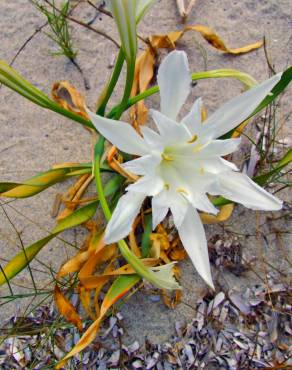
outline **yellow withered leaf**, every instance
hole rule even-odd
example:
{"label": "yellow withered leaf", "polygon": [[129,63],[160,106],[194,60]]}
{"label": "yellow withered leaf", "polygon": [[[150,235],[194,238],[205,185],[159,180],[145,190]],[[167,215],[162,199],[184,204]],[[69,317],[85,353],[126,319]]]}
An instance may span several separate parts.
{"label": "yellow withered leaf", "polygon": [[173,249],[172,249],[169,254],[170,259],[174,261],[178,261],[183,260],[187,257],[187,255],[186,251],[182,248],[177,247]]}
{"label": "yellow withered leaf", "polygon": [[90,254],[90,252],[89,251],[85,251],[80,253],[79,253],[75,256],[62,265],[57,275],[57,279],[59,279],[70,273],[73,273],[79,271],[83,264],[87,261]]}
{"label": "yellow withered leaf", "polygon": [[232,202],[231,204],[227,204],[221,207],[219,212],[216,216],[214,215],[204,213],[200,213],[200,217],[203,223],[206,224],[213,224],[226,221],[227,220],[231,217],[234,208],[234,204]]}
{"label": "yellow withered leaf", "polygon": [[82,323],[81,319],[75,309],[71,302],[63,295],[59,287],[56,284],[54,292],[54,299],[57,307],[60,313],[65,319],[73,324],[77,327],[79,331],[82,331],[83,326]]}
{"label": "yellow withered leaf", "polygon": [[[133,85],[131,93],[131,96],[134,96],[145,91],[148,87],[152,79],[154,74],[155,58],[154,53],[152,48],[148,47],[136,60],[135,72]],[[136,130],[138,130],[139,125],[143,125],[146,121],[148,116],[148,110],[143,100],[142,100],[130,108],[130,118],[132,123]]]}
{"label": "yellow withered leaf", "polygon": [[35,195],[53,185],[66,179],[66,174],[71,170],[67,168],[61,168],[59,169],[52,169],[48,171],[40,173],[33,177],[19,184],[12,184],[6,190],[0,188],[0,195],[4,197],[15,198],[24,198],[29,197]]}
{"label": "yellow withered leaf", "polygon": [[68,189],[66,193],[62,198],[62,199],[65,203],[68,202],[70,203],[70,206],[67,205],[58,216],[57,219],[58,223],[60,221],[71,214],[77,207],[78,206],[78,202],[88,187],[91,182],[93,178],[91,174],[84,174],[77,180],[75,184]]}
{"label": "yellow withered leaf", "polygon": [[183,31],[173,31],[166,34],[160,35],[154,35],[149,38],[150,43],[153,48],[160,48],[173,49],[176,47],[175,42],[176,42],[182,37],[183,33]]}
{"label": "yellow withered leaf", "polygon": [[165,305],[169,308],[174,309],[181,301],[182,295],[182,291],[180,290],[175,290],[175,291],[170,293],[164,290],[163,289],[162,295],[163,301]]}
{"label": "yellow withered leaf", "polygon": [[135,234],[137,226],[140,224],[141,220],[141,216],[139,215],[135,220],[132,226],[132,229],[129,235],[129,244],[132,251],[138,258],[141,258],[141,251],[137,243],[136,236]]}
{"label": "yellow withered leaf", "polygon": [[259,41],[242,47],[236,48],[231,48],[227,47],[221,38],[209,27],[202,25],[196,25],[192,26],[188,26],[184,29],[184,33],[191,30],[199,32],[204,39],[210,44],[217,49],[230,54],[234,54],[234,55],[246,53],[259,48],[263,45],[263,41]]}
{"label": "yellow withered leaf", "polygon": [[88,119],[88,116],[86,112],[86,107],[85,100],[82,94],[77,91],[75,87],[71,85],[68,81],[60,81],[54,83],[51,93],[54,100],[57,103],[63,108],[72,112],[84,118]]}
{"label": "yellow withered leaf", "polygon": [[223,40],[209,27],[202,25],[191,25],[186,27],[181,31],[176,31],[167,33],[169,34],[159,35],[155,35],[150,38],[150,42],[153,47],[160,48],[166,48],[173,49],[175,48],[175,44],[186,32],[193,31],[197,32],[210,44],[215,48],[226,53],[236,55],[246,53],[259,48],[263,45],[263,41],[258,41],[254,43],[246,45],[242,47],[238,48],[231,48],[227,47]]}
{"label": "yellow withered leaf", "polygon": [[[99,297],[100,293],[104,286],[111,278],[112,277],[107,275],[104,279],[100,281],[99,285],[96,285],[95,287],[94,300],[94,305],[97,318],[100,314],[100,312]],[[114,270],[114,260],[112,260],[105,269],[104,272],[105,275],[109,272]]]}
{"label": "yellow withered leaf", "polygon": [[[88,284],[85,283],[90,279],[87,278],[91,277],[97,265],[112,259],[115,256],[117,249],[116,245],[107,245],[98,252],[97,253],[94,251],[90,254],[88,259],[82,267],[78,275],[79,279],[83,285],[89,288]],[[95,286],[91,287],[94,288]]]}
{"label": "yellow withered leaf", "polygon": [[57,370],[63,368],[67,360],[81,351],[85,348],[95,339],[101,323],[105,316],[107,312],[115,302],[125,295],[140,279],[139,275],[132,274],[134,275],[127,275],[119,277],[116,279],[108,291],[105,297],[101,306],[100,312],[100,316],[91,325],[86,331],[81,338],[74,348],[66,355],[64,359],[59,362],[56,367]]}
{"label": "yellow withered leaf", "polygon": [[[95,275],[83,276],[82,279],[82,284],[88,289],[93,289],[97,288],[102,284],[103,284],[109,280],[109,278],[114,277],[112,276],[126,275],[135,274],[135,270],[133,269],[131,265],[127,264],[117,269],[113,269],[111,264],[109,269],[106,269],[103,274],[99,275]],[[146,259],[141,259],[141,261],[144,265],[148,267],[153,267],[159,264],[159,258],[144,258]]]}
{"label": "yellow withered leaf", "polygon": [[83,307],[88,316],[93,320],[97,319],[96,318],[96,316],[91,307],[91,294],[90,290],[86,289],[85,287],[80,284],[79,283],[78,289],[79,297]]}

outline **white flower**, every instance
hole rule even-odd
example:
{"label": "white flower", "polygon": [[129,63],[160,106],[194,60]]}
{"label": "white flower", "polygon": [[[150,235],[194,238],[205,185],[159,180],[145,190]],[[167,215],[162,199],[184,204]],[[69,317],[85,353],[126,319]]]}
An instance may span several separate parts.
{"label": "white flower", "polygon": [[110,10],[115,20],[119,33],[123,49],[127,59],[130,60],[135,60],[137,49],[137,44],[136,25],[141,19],[145,13],[152,4],[154,0],[106,0],[106,3]]}
{"label": "white flower", "polygon": [[277,75],[229,101],[202,123],[201,118],[201,99],[195,102],[190,112],[177,124],[177,116],[189,93],[191,80],[188,68],[187,55],[183,52],[173,51],[164,60],[159,69],[158,78],[161,100],[161,113],[152,109],[151,114],[159,133],[147,127],[141,127],[143,138],[127,123],[109,119],[90,113],[90,117],[97,130],[114,145],[122,151],[142,157],[126,162],[123,166],[127,170],[142,177],[137,182],[127,187],[127,193],[121,197],[106,230],[105,237],[106,243],[113,243],[123,238],[128,234],[146,196],[152,196],[153,229],[162,221],[170,209],[181,240],[196,269],[206,283],[213,287],[208,254],[207,243],[204,229],[197,210],[215,214],[217,210],[210,201],[207,195],[222,195],[251,209],[268,210],[280,210],[282,202],[264,190],[243,173],[238,172],[236,166],[221,157],[234,152],[240,144],[240,139],[218,140],[218,138],[237,126],[247,118],[267,95],[280,79],[281,75]]}

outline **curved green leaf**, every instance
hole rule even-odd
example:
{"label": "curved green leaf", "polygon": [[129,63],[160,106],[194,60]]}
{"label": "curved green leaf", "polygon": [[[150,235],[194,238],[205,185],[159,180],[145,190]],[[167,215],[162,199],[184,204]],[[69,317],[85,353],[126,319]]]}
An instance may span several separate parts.
{"label": "curved green leaf", "polygon": [[53,234],[41,239],[36,242],[25,248],[25,252],[23,251],[19,252],[16,256],[11,259],[0,272],[0,286],[2,285],[11,279],[24,269],[32,260],[43,247],[52,239],[57,235]]}
{"label": "curved green leaf", "polygon": [[24,198],[32,196],[36,194],[57,183],[66,179],[66,173],[70,172],[70,168],[60,168],[54,169],[38,174],[22,183],[11,183],[7,182],[3,183],[0,183],[0,195],[4,197],[15,198]]}
{"label": "curved green leaf", "polygon": [[[51,234],[26,247],[25,250],[20,252],[10,261],[6,265],[0,273],[0,286],[15,276],[26,267],[46,244],[64,230],[80,225],[91,219],[96,212],[99,203],[98,199],[78,209],[63,219],[56,225]],[[120,175],[115,175],[105,184],[105,194],[108,196],[114,194],[121,185],[124,180]]]}
{"label": "curved green leaf", "polygon": [[287,152],[277,164],[274,169],[273,169],[267,173],[257,176],[253,179],[254,181],[260,185],[263,185],[267,183],[272,176],[278,173],[286,166],[290,163],[292,162],[292,149],[289,149]]}

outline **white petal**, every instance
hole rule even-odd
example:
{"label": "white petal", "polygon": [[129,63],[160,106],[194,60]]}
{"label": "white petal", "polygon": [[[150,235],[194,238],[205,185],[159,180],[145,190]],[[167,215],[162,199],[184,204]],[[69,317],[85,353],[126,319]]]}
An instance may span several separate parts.
{"label": "white petal", "polygon": [[242,122],[249,117],[249,116],[257,107],[279,81],[281,77],[281,73],[280,73],[234,98],[227,102],[205,121],[203,125],[204,129],[204,134],[206,138],[218,138],[237,126]]}
{"label": "white petal", "polygon": [[145,198],[145,194],[141,193],[128,192],[121,197],[106,228],[105,235],[105,243],[110,244],[116,242],[122,239],[128,235],[131,230],[133,222],[138,214],[142,204]]}
{"label": "white petal", "polygon": [[225,166],[225,169],[222,168],[222,172],[226,170],[226,168],[231,169],[234,171],[239,171],[238,167],[233,163],[222,158],[220,158],[220,161],[223,166]]}
{"label": "white petal", "polygon": [[159,150],[163,150],[163,142],[161,136],[153,130],[146,126],[143,126],[140,128],[143,136],[144,140],[149,147],[153,149]]}
{"label": "white petal", "polygon": [[224,156],[229,154],[232,153],[237,150],[241,142],[241,138],[235,138],[237,139],[217,140],[213,140],[208,144],[198,153],[198,157],[201,158],[206,158],[218,156]]}
{"label": "white petal", "polygon": [[149,148],[141,137],[137,133],[130,124],[120,121],[105,118],[101,116],[95,114],[88,110],[87,111],[90,119],[96,128],[101,134],[103,136],[120,150],[127,153],[138,155],[144,155],[149,153]]}
{"label": "white petal", "polygon": [[178,228],[180,227],[186,215],[188,207],[189,207],[187,200],[183,198],[184,197],[179,194],[174,192],[169,191],[168,200],[171,212],[173,216],[175,226]]}
{"label": "white petal", "polygon": [[191,77],[189,72],[187,56],[185,52],[181,51],[173,51],[163,60],[159,68],[157,79],[160,90],[161,104],[161,112],[170,118],[175,120],[190,91]]}
{"label": "white petal", "polygon": [[161,160],[161,157],[156,155],[146,155],[139,158],[123,163],[122,166],[125,170],[138,175],[150,175],[155,173],[157,167]]}
{"label": "white petal", "polygon": [[256,210],[278,210],[282,208],[282,201],[281,201],[266,191],[261,187],[254,182],[246,175],[241,173],[231,171],[224,174],[218,174],[219,190],[220,194],[229,199],[242,204],[246,207]]}
{"label": "white petal", "polygon": [[166,216],[169,210],[169,208],[166,202],[165,196],[164,195],[165,191],[162,191],[162,192],[152,198],[152,229],[154,230],[160,222],[164,221],[163,220]]}
{"label": "white petal", "polygon": [[[169,188],[168,195],[168,201],[171,201],[173,197],[173,193],[177,194],[174,200],[178,197],[178,199],[185,198],[190,202],[194,202],[194,206],[206,212],[217,213],[216,209],[210,204],[207,205],[207,200],[197,199],[201,197],[205,197],[204,195],[208,190],[212,183],[216,182],[216,175],[210,171],[218,171],[218,163],[221,164],[219,157],[211,160],[194,161],[182,159],[179,161],[170,162],[170,165],[165,164],[160,166],[160,172],[165,184],[167,184]],[[225,166],[221,165],[225,171],[227,170]],[[211,162],[207,166],[206,162]],[[207,168],[200,167],[204,165]]]}
{"label": "white petal", "polygon": [[147,194],[148,196],[152,196],[156,195],[163,190],[164,184],[164,182],[160,176],[147,176],[147,175],[142,177],[133,184],[130,185],[125,189],[132,192],[137,192]]}
{"label": "white petal", "polygon": [[197,271],[207,284],[214,289],[211,273],[208,251],[207,242],[204,229],[201,221],[197,211],[190,206],[189,206],[186,214],[184,219],[182,223],[178,228],[178,232],[183,245]]}
{"label": "white petal", "polygon": [[236,165],[231,162],[230,162],[219,157],[212,157],[214,158],[196,159],[197,164],[201,166],[202,171],[211,174],[217,174],[223,172],[225,172],[231,169],[237,171],[237,169]]}
{"label": "white petal", "polygon": [[168,145],[173,143],[177,143],[179,141],[187,141],[190,137],[189,133],[188,132],[184,126],[179,124],[173,120],[156,110],[150,109],[150,113],[161,135],[161,139],[163,140],[163,145]]}
{"label": "white petal", "polygon": [[190,192],[186,197],[193,207],[207,213],[216,214],[218,213],[218,211],[214,205],[212,204],[207,195],[203,193],[199,194],[196,190],[197,189],[194,189],[190,191]]}
{"label": "white petal", "polygon": [[191,135],[198,134],[199,134],[202,128],[201,112],[202,104],[202,99],[198,98],[193,105],[193,106],[190,112],[182,119],[181,124],[185,125],[186,129],[187,128]]}

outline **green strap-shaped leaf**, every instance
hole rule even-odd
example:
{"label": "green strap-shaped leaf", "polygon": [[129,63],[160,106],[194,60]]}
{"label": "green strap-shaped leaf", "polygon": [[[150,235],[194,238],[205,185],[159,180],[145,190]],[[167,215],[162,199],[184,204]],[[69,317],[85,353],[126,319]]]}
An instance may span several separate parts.
{"label": "green strap-shaped leaf", "polygon": [[94,216],[98,205],[98,201],[95,201],[87,205],[78,209],[74,212],[65,218],[60,221],[53,230],[51,234],[41,239],[27,247],[10,260],[3,269],[3,271],[0,271],[0,286],[15,276],[26,267],[46,244],[60,233],[65,230],[79,225],[85,222]]}
{"label": "green strap-shaped leaf", "polygon": [[277,98],[285,89],[291,81],[292,79],[292,66],[285,71],[283,73],[280,80],[277,84],[272,90],[270,95],[267,96],[259,105],[252,114],[251,116],[253,116],[264,108]]}
{"label": "green strap-shaped leaf", "polygon": [[[98,206],[99,201],[96,200],[78,209],[63,219],[56,225],[51,234],[26,247],[25,250],[20,252],[10,261],[6,265],[0,273],[0,286],[15,276],[26,267],[46,244],[64,230],[77,226],[91,219],[94,215]],[[105,194],[109,196],[115,193],[119,188],[124,180],[120,175],[115,175],[109,180],[105,186]]]}
{"label": "green strap-shaped leaf", "polygon": [[[7,182],[0,182],[0,195],[4,197],[15,198],[24,198],[36,195],[37,194],[51,186],[59,182],[64,181],[69,177],[76,176],[80,176],[86,174],[92,173],[92,163],[83,163],[81,164],[77,164],[59,167],[38,174],[29,179],[25,180],[23,183]],[[113,172],[108,166],[107,164],[103,164],[101,168],[101,172]]]}
{"label": "green strap-shaped leaf", "polygon": [[126,294],[141,278],[140,276],[136,274],[131,274],[133,275],[123,275],[118,277],[113,283],[106,295],[103,302],[103,306],[104,306],[108,309],[116,302]]}
{"label": "green strap-shaped leaf", "polygon": [[2,285],[18,274],[20,272],[28,265],[42,248],[52,239],[57,235],[52,234],[35,242],[26,248],[24,253],[24,251],[19,252],[16,256],[11,259],[0,272],[0,286]]}
{"label": "green strap-shaped leaf", "polygon": [[142,258],[145,258],[149,256],[150,248],[151,246],[150,235],[152,232],[152,214],[149,214],[144,217],[145,227],[144,232],[142,236],[141,244]]}
{"label": "green strap-shaped leaf", "polygon": [[39,174],[27,180],[22,183],[10,183],[6,182],[4,183],[0,183],[0,195],[4,197],[15,198],[24,198],[32,196],[37,194],[49,187],[57,183],[66,179],[66,174],[70,172],[70,168],[61,168],[59,169],[53,169]]}
{"label": "green strap-shaped leaf", "polygon": [[265,174],[260,175],[255,177],[253,180],[261,186],[267,183],[272,176],[279,173],[282,169],[290,163],[292,162],[292,149],[289,149],[285,155],[283,157],[272,170]]}

